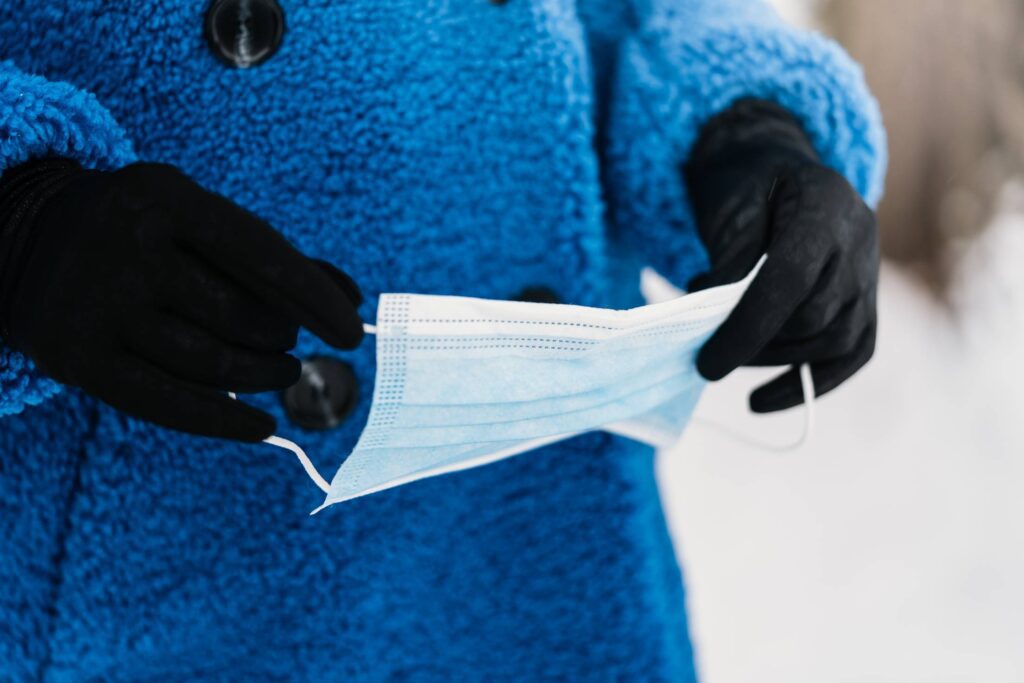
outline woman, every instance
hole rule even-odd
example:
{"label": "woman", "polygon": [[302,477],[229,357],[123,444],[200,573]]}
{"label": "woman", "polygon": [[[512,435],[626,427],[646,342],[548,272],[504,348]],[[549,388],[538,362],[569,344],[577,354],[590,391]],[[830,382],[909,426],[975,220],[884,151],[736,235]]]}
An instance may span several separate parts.
{"label": "woman", "polygon": [[[365,420],[374,379],[373,343],[361,343],[360,318],[372,322],[380,292],[407,291],[625,307],[639,304],[638,269],[647,262],[678,282],[706,286],[736,278],[767,250],[768,262],[739,308],[697,358],[701,373],[714,380],[742,363],[811,363],[820,392],[838,385],[872,355],[877,259],[871,210],[883,183],[884,143],[878,115],[855,66],[830,42],[783,26],[766,6],[746,0],[508,0],[504,1],[154,0],[143,6],[123,0],[1,1],[0,6],[0,207],[0,583],[0,678],[19,680],[688,680],[694,677],[680,579],[655,488],[651,450],[609,435],[591,434],[474,471],[419,483],[305,516],[321,499],[287,456],[257,442],[272,432],[299,441],[328,472],[350,451]],[[788,373],[751,397],[755,410],[783,409],[800,401],[797,377]],[[252,392],[236,404],[226,391]]]}

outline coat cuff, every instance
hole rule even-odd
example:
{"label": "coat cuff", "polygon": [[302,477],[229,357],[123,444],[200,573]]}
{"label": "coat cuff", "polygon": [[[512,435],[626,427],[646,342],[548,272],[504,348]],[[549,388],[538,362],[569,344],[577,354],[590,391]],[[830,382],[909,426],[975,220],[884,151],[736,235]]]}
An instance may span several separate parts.
{"label": "coat cuff", "polygon": [[887,161],[886,139],[877,103],[866,86],[861,69],[833,42],[819,35],[786,26],[770,11],[703,24],[668,14],[653,19],[624,47],[619,66],[617,95],[612,112],[613,121],[644,120],[643,130],[630,140],[617,140],[608,153],[611,174],[627,196],[616,200],[618,226],[642,226],[641,242],[655,246],[648,261],[665,276],[682,283],[708,266],[697,232],[681,171],[705,123],[742,97],[773,101],[793,113],[805,130],[824,164],[843,174],[872,208],[881,198]]}
{"label": "coat cuff", "polygon": [[[0,183],[4,171],[30,159],[51,156],[75,159],[85,168],[113,169],[134,161],[134,155],[129,139],[110,114],[92,94],[78,89],[68,83],[54,82],[19,71],[10,61],[0,61]],[[27,405],[36,405],[59,392],[60,388],[57,383],[42,376],[27,357],[10,349],[0,339],[0,417],[21,412]]]}

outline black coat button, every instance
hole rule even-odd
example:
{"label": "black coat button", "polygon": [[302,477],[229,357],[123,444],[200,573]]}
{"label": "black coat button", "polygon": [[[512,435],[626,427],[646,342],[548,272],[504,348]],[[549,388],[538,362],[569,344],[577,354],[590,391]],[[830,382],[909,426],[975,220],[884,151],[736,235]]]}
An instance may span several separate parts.
{"label": "black coat button", "polygon": [[514,297],[514,300],[528,302],[537,303],[554,304],[561,303],[559,296],[550,288],[543,286],[530,286],[523,289],[519,294]]}
{"label": "black coat button", "polygon": [[327,357],[313,357],[302,362],[302,369],[299,381],[281,394],[287,416],[296,424],[306,429],[323,430],[337,426],[351,413],[358,400],[358,385],[356,377],[350,365],[342,361]]}
{"label": "black coat button", "polygon": [[213,54],[228,66],[246,68],[260,64],[270,58],[280,46],[284,32],[284,17],[282,9],[276,0],[213,0],[206,15],[205,30],[206,39]]}

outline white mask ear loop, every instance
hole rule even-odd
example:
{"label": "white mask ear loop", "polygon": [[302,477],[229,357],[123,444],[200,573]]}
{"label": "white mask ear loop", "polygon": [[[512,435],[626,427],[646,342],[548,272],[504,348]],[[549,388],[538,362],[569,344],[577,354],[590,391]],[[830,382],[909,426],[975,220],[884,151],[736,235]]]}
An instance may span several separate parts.
{"label": "white mask ear loop", "polygon": [[[292,452],[296,456],[302,465],[308,477],[325,493],[329,493],[331,488],[329,483],[318,471],[302,448],[292,441],[276,435],[272,435],[261,442]],[[367,334],[376,334],[377,330],[375,325],[364,323],[363,328]],[[237,400],[235,392],[227,392],[231,398]]]}
{"label": "white mask ear loop", "polygon": [[325,493],[330,493],[330,485],[320,474],[302,448],[295,443],[289,440],[275,435],[267,438],[262,442],[270,445],[290,451],[295,454],[302,465],[308,477]]}
{"label": "white mask ear loop", "polygon": [[809,439],[814,427],[815,407],[815,389],[810,366],[802,363],[799,367],[799,373],[804,406],[804,421],[801,435],[795,442],[788,444],[775,444],[762,441],[740,433],[732,428],[716,422],[695,417],[692,421],[699,426],[718,433],[731,439],[736,442],[762,450],[781,453],[797,451],[804,446]]}

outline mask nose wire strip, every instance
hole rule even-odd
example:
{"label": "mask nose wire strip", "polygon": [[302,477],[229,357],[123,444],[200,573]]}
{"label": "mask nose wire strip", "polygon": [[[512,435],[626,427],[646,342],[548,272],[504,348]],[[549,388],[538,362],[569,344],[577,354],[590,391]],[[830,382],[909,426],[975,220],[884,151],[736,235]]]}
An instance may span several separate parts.
{"label": "mask nose wire strip", "polygon": [[784,453],[792,452],[800,449],[809,439],[814,427],[815,417],[815,389],[811,370],[809,364],[802,364],[799,368],[799,373],[804,406],[804,418],[801,436],[795,442],[788,444],[777,444],[764,442],[741,433],[728,426],[710,420],[694,417],[692,421],[695,425],[717,433],[741,444],[765,451]]}

